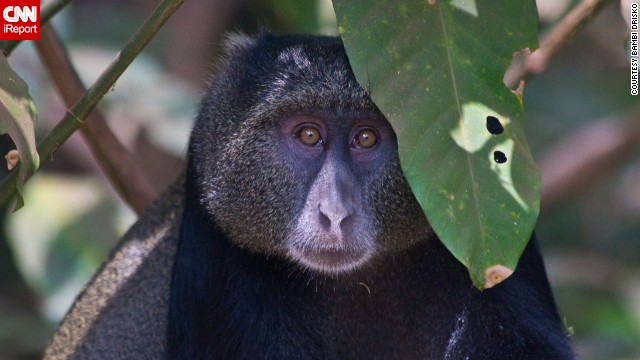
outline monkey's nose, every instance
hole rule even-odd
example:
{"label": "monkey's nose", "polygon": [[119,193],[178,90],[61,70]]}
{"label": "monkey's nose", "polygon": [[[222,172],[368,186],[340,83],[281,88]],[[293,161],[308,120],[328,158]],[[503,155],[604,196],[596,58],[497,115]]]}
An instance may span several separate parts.
{"label": "monkey's nose", "polygon": [[341,201],[328,200],[326,201],[322,201],[319,205],[319,223],[322,230],[333,233],[337,235],[341,234],[345,230],[345,226],[353,213],[353,208],[348,204],[346,204]]}

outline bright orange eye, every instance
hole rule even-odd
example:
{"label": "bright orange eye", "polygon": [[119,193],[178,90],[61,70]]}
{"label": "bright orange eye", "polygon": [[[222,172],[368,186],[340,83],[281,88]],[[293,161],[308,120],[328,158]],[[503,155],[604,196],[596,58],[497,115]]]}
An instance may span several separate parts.
{"label": "bright orange eye", "polygon": [[306,146],[317,146],[322,140],[320,133],[318,129],[311,127],[307,126],[300,129],[297,134],[298,139]]}
{"label": "bright orange eye", "polygon": [[373,130],[369,129],[365,129],[358,131],[353,141],[353,146],[356,148],[362,148],[367,149],[373,147],[377,142],[377,135]]}

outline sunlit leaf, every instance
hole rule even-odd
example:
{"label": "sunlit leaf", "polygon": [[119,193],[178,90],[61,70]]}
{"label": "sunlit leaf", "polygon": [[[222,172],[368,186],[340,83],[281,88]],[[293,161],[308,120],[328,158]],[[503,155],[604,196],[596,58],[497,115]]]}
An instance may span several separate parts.
{"label": "sunlit leaf", "polygon": [[502,280],[512,272],[532,232],[539,209],[540,177],[523,133],[522,106],[518,97],[503,85],[503,76],[515,52],[537,46],[537,14],[534,0],[450,0],[360,1],[334,0],[338,23],[354,72],[361,83],[370,90],[373,99],[391,123],[398,136],[400,158],[405,175],[436,233],[451,252],[468,268],[475,285],[480,288],[489,287]]}

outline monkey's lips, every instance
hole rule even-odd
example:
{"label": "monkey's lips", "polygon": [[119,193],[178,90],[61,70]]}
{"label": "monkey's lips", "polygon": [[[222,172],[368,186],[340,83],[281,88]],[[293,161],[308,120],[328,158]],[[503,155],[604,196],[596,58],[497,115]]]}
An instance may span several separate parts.
{"label": "monkey's lips", "polygon": [[291,248],[290,253],[296,261],[309,268],[322,272],[335,274],[352,270],[363,264],[370,256],[370,252],[366,249],[318,248],[311,249],[307,248],[300,249],[296,248]]}

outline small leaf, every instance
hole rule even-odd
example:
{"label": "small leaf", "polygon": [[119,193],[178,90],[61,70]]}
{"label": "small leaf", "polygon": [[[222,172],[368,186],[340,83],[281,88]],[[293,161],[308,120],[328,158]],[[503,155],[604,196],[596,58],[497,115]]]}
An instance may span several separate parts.
{"label": "small leaf", "polygon": [[39,165],[39,157],[36,148],[34,125],[36,114],[35,103],[29,94],[27,85],[10,67],[5,56],[0,53],[0,134],[8,133],[16,145],[20,161],[18,170],[20,175],[17,179],[16,187],[17,191],[17,200],[14,212],[23,206],[22,187],[27,178],[37,170]]}
{"label": "small leaf", "polygon": [[[437,235],[457,259],[466,266],[476,287],[485,288],[485,270],[497,264],[507,269],[515,269],[519,258],[530,237],[538,214],[540,191],[540,177],[524,135],[522,106],[519,98],[504,85],[503,76],[516,51],[537,47],[537,14],[534,0],[434,0],[366,1],[334,0],[339,28],[354,72],[393,127],[398,137],[399,155],[405,176]],[[492,118],[489,130],[487,120]]]}

